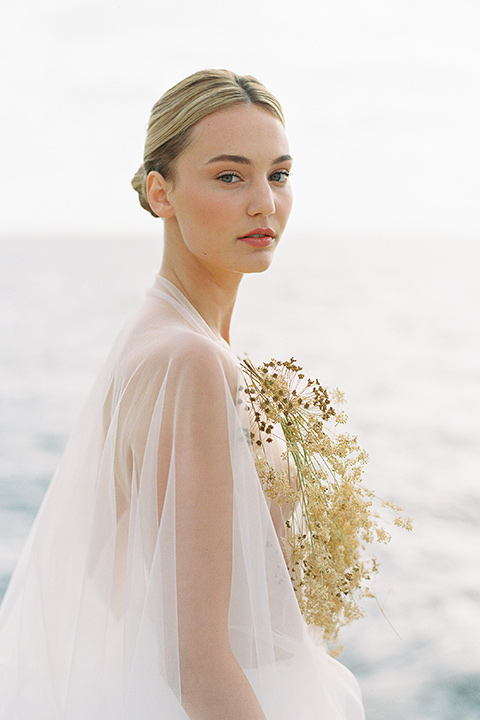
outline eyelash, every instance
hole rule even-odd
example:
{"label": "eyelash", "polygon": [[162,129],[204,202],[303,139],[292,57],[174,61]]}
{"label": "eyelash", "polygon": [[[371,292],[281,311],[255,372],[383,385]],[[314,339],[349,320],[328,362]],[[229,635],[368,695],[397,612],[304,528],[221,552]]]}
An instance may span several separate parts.
{"label": "eyelash", "polygon": [[[278,170],[271,174],[270,178],[276,175],[281,175],[285,179],[281,180],[273,181],[276,182],[285,183],[291,173],[287,170]],[[224,178],[231,178],[233,177],[240,178],[239,174],[235,172],[230,172],[226,173],[222,173],[216,177],[219,180],[224,180]],[[227,184],[236,184],[231,182],[227,182],[223,181]]]}

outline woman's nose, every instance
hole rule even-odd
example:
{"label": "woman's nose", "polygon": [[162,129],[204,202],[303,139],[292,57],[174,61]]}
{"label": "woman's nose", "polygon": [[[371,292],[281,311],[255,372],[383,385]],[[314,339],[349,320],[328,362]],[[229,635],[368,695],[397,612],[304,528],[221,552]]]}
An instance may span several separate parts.
{"label": "woman's nose", "polygon": [[248,214],[252,216],[258,215],[269,216],[276,212],[275,202],[272,190],[270,185],[268,181],[254,184],[251,189],[251,195],[248,208]]}

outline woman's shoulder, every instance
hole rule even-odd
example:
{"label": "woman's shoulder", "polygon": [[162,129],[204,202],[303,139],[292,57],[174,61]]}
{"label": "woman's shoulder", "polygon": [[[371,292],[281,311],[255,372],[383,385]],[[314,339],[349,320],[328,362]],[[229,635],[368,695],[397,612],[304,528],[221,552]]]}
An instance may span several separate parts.
{"label": "woman's shoulder", "polygon": [[172,333],[167,343],[172,359],[176,359],[192,363],[198,360],[205,359],[217,359],[221,361],[233,362],[234,356],[233,352],[228,348],[227,344],[208,336],[193,330],[186,328],[181,328]]}
{"label": "woman's shoulder", "polygon": [[168,344],[167,352],[168,356],[169,371],[175,375],[188,375],[201,381],[213,375],[223,374],[231,386],[237,383],[239,370],[238,360],[227,344],[194,331],[184,330],[174,334]]}
{"label": "woman's shoulder", "polygon": [[120,364],[128,375],[136,374],[135,369],[142,369],[141,376],[162,379],[168,374],[172,379],[187,375],[194,381],[216,374],[223,373],[231,386],[238,381],[238,360],[228,345],[193,328],[186,324],[168,324],[146,326],[142,323],[132,329],[122,354]]}

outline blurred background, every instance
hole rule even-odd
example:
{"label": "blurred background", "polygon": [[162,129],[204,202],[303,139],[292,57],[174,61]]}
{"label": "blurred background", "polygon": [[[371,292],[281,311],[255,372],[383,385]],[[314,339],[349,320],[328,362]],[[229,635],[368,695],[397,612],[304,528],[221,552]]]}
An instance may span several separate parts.
{"label": "blurred background", "polygon": [[346,392],[350,428],[371,455],[365,483],[401,504],[415,520],[414,533],[392,529],[393,541],[378,552],[382,565],[376,584],[377,600],[365,601],[366,618],[343,631],[344,661],[360,678],[368,720],[475,720],[480,718],[480,579],[479,575],[480,457],[480,214],[478,210],[480,185],[480,6],[476,0],[325,0],[227,3],[215,0],[163,2],[96,0],[6,0],[0,12],[1,133],[0,222],[0,596],[5,587],[76,416],[119,328],[140,303],[160,264],[162,225],[141,209],[129,182],[141,161],[149,108],[168,87],[196,69],[218,66],[257,76],[282,100],[293,157],[294,211],[271,271],[245,279],[234,320],[233,346],[258,360],[296,356],[308,373]]}

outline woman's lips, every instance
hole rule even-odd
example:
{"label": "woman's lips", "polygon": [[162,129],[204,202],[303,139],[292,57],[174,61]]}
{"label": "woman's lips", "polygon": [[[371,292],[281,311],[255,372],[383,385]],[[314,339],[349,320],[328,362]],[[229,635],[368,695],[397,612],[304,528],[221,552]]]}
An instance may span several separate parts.
{"label": "woman's lips", "polygon": [[241,241],[253,247],[259,247],[257,248],[267,247],[272,244],[275,238],[274,231],[270,228],[258,228],[253,230],[247,234],[238,238]]}

